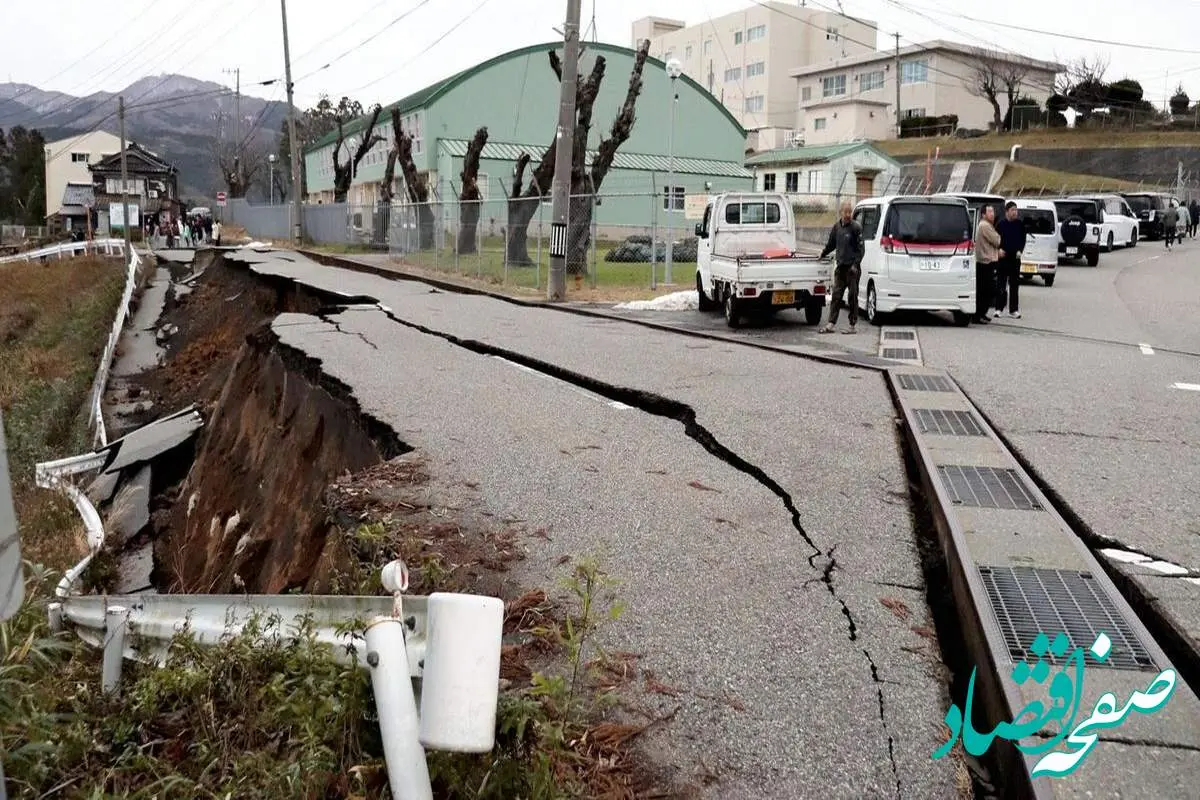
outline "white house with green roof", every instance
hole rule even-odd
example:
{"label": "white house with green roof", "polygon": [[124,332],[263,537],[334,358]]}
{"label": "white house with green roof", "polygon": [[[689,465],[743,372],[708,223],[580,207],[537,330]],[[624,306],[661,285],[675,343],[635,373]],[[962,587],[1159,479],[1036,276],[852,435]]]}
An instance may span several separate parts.
{"label": "white house with green roof", "polygon": [[813,211],[836,208],[842,200],[856,201],[863,198],[897,192],[902,165],[866,141],[816,146],[783,148],[758,153],[748,158],[745,163],[754,173],[755,187],[760,190],[785,192],[790,198],[794,206]]}
{"label": "white house with green roof", "polygon": [[[453,203],[461,187],[460,175],[467,146],[479,126],[487,126],[490,137],[481,157],[479,183],[485,203],[481,217],[483,225],[504,226],[506,193],[511,191],[514,164],[522,152],[528,152],[536,163],[555,135],[560,85],[547,56],[562,43],[545,43],[505,53],[441,81],[385,107],[376,132],[385,137],[361,163],[346,202],[367,207],[376,203],[392,139],[391,109],[399,108],[403,127],[413,135],[414,165],[427,174],[434,196],[443,203],[442,216],[448,223],[457,218]],[[661,225],[667,212],[670,156],[671,83],[662,61],[648,57],[643,72],[643,87],[636,106],[636,121],[629,139],[622,145],[600,191],[601,201],[595,213],[599,226],[645,226],[656,214]],[[752,188],[753,176],[744,163],[746,131],[718,100],[685,75],[676,80],[678,100],[674,142],[674,212],[682,229],[685,195]],[[605,57],[605,75],[594,109],[589,161],[624,101],[636,51],[606,43],[585,43],[579,74],[586,76],[599,56]],[[333,202],[332,152],[337,136],[331,133],[305,151],[310,202]],[[363,134],[368,118],[364,117],[345,125],[344,161]],[[399,167],[395,174],[396,202],[404,201]],[[524,174],[528,183],[533,165]]]}

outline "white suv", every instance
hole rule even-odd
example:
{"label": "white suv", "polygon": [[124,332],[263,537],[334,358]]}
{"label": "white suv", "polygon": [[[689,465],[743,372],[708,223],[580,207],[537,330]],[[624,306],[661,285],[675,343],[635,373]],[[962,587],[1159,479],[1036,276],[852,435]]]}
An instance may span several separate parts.
{"label": "white suv", "polygon": [[1085,197],[1100,201],[1102,205],[1101,247],[1110,252],[1116,247],[1135,247],[1138,241],[1139,227],[1137,215],[1130,207],[1127,201],[1118,194],[1094,194]]}
{"label": "white suv", "polygon": [[951,311],[956,325],[968,326],[976,310],[973,232],[967,204],[962,198],[931,196],[889,196],[866,199],[858,203],[853,216],[863,227],[864,252],[858,296],[871,324],[882,324],[881,315],[902,310]]}

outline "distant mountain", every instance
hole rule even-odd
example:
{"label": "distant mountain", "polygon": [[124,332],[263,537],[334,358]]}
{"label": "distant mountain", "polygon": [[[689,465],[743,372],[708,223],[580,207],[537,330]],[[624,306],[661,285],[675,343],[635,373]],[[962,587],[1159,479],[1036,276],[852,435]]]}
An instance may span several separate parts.
{"label": "distant mountain", "polygon": [[[20,125],[39,129],[48,142],[97,129],[118,133],[117,98],[123,94],[127,107],[126,136],[175,164],[180,169],[180,191],[186,197],[211,199],[222,188],[216,154],[218,135],[225,147],[232,148],[236,127],[236,98],[232,90],[219,84],[176,74],[143,77],[118,93],[99,92],[80,97],[17,83],[0,83],[0,130]],[[242,139],[249,139],[245,152],[277,152],[280,127],[286,115],[286,103],[241,95]]]}

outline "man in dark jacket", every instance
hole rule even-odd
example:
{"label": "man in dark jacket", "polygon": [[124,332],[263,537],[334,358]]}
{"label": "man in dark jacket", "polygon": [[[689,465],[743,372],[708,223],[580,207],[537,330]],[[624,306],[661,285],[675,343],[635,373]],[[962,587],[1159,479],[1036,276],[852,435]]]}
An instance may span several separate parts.
{"label": "man in dark jacket", "polygon": [[852,218],[853,214],[852,206],[848,202],[842,204],[840,220],[833,225],[825,248],[820,255],[822,259],[836,251],[833,290],[828,321],[825,326],[820,329],[819,333],[831,333],[835,331],[842,301],[843,292],[848,292],[849,329],[843,333],[855,334],[858,311],[858,293],[861,264],[864,254],[863,232],[860,224]]}
{"label": "man in dark jacket", "polygon": [[1191,238],[1195,238],[1197,230],[1200,225],[1200,202],[1193,198],[1188,204],[1190,222],[1188,234]]}
{"label": "man in dark jacket", "polygon": [[1019,305],[1020,268],[1021,260],[1026,243],[1026,232],[1023,221],[1020,219],[1016,203],[1009,201],[1005,207],[1005,218],[997,223],[996,227],[1001,239],[1000,248],[1003,252],[996,271],[996,317],[1003,316],[1007,304],[1009,318],[1020,318]]}

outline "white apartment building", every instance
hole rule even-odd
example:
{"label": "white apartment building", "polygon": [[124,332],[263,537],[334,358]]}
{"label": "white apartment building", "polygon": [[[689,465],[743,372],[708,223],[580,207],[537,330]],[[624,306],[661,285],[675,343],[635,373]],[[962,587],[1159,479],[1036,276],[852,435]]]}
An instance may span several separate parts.
{"label": "white apartment building", "polygon": [[92,186],[92,176],[88,169],[89,164],[95,163],[106,157],[121,152],[119,136],[103,131],[94,131],[45,144],[45,175],[46,211],[48,219],[62,211],[64,197],[68,184]]}
{"label": "white apartment building", "polygon": [[650,55],[663,60],[679,59],[684,73],[717,97],[749,132],[748,147],[759,151],[784,146],[791,140],[797,116],[795,79],[790,72],[797,68],[875,51],[877,32],[875,23],[803,6],[798,3],[766,2],[743,10],[689,26],[683,21],[652,17],[641,18],[632,24],[633,47],[646,38],[651,41]]}
{"label": "white apartment building", "polygon": [[[828,63],[799,66],[791,70],[800,109],[794,124],[806,146],[895,138],[898,132],[896,110],[897,53],[887,50],[839,58]],[[1019,95],[1033,98],[1043,105],[1053,91],[1055,75],[1064,69],[1062,65],[940,40],[899,49],[900,117],[928,117],[957,114],[959,127],[987,130],[994,120],[993,107],[986,98],[974,95],[968,88],[982,59],[997,65],[999,73],[1021,74]],[[1003,86],[999,93],[1002,114],[1008,107]]]}

